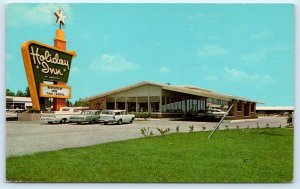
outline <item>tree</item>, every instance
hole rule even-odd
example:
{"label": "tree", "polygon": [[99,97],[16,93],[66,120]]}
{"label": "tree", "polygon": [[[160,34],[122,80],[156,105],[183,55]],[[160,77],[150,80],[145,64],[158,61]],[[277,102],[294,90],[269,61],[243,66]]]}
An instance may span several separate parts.
{"label": "tree", "polygon": [[73,105],[71,101],[67,99],[66,102],[66,106],[68,107],[72,107]]}
{"label": "tree", "polygon": [[20,90],[18,90],[16,94],[17,97],[24,97],[24,93]]}
{"label": "tree", "polygon": [[82,101],[81,97],[78,101],[76,100],[74,104],[75,107],[88,107],[88,102],[84,101]]}
{"label": "tree", "polygon": [[15,96],[15,93],[9,89],[6,89],[6,96]]}
{"label": "tree", "polygon": [[26,97],[30,97],[30,93],[28,85],[25,90],[24,95]]}

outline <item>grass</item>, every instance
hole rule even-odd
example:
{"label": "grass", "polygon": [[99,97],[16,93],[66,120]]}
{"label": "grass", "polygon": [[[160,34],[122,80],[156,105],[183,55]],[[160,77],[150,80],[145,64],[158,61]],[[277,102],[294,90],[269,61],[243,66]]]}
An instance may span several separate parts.
{"label": "grass", "polygon": [[13,157],[7,158],[6,165],[6,177],[8,181],[23,182],[198,182],[204,183],[215,182],[219,183],[236,182],[248,183],[257,182],[291,182],[293,178],[293,129],[279,128],[262,129],[226,130],[216,132],[212,139],[207,139],[209,132],[178,133],[164,136],[129,140],[127,141],[115,142],[79,148],[66,149],[57,151],[39,153],[17,157]]}

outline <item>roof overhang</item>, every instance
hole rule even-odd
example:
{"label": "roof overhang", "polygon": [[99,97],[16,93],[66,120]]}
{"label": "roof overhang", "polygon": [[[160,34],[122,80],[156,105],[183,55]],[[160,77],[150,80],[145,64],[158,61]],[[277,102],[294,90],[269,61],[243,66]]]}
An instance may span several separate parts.
{"label": "roof overhang", "polygon": [[124,87],[114,90],[109,91],[101,94],[82,99],[82,101],[88,101],[103,97],[117,93],[128,90],[145,85],[154,85],[162,87],[162,89],[176,92],[181,93],[198,96],[209,98],[213,98],[228,101],[236,100],[241,101],[259,103],[264,103],[262,102],[253,100],[241,97],[223,94],[209,90],[205,89],[203,89],[191,86],[174,86],[165,84],[161,84],[152,82],[145,81],[136,84]]}

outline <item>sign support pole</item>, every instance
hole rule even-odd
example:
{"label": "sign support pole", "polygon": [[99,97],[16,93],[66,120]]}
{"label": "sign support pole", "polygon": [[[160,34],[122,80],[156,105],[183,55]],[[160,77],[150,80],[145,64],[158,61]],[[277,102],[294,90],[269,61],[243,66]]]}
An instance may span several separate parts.
{"label": "sign support pole", "polygon": [[213,136],[214,132],[218,129],[220,125],[223,121],[224,119],[229,113],[233,106],[233,103],[226,113],[222,118],[219,123],[218,123],[216,127],[211,133],[208,138],[209,139]]}
{"label": "sign support pole", "polygon": [[[63,30],[61,29],[57,29],[56,31],[56,35],[54,39],[54,47],[64,50],[66,50],[66,43],[65,34]],[[54,111],[58,111],[61,107],[65,107],[66,105],[66,100],[61,98],[53,98],[53,109]],[[64,82],[57,82],[54,84],[61,85],[65,86],[67,84]]]}

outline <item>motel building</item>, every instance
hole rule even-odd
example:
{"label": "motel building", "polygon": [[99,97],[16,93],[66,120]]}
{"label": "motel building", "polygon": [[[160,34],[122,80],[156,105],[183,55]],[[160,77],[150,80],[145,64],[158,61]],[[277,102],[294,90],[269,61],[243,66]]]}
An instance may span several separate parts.
{"label": "motel building", "polygon": [[32,102],[30,97],[22,97],[10,96],[6,96],[6,109],[22,109],[27,110],[32,108]]}
{"label": "motel building", "polygon": [[232,105],[232,107],[226,119],[248,119],[257,118],[256,111],[256,101],[240,97],[223,94],[208,90],[192,86],[175,86],[166,84],[162,84],[145,81],[136,84],[117,89],[107,92],[86,98],[84,101],[88,101],[90,109],[97,109],[102,110],[107,109],[126,110],[135,114],[144,113],[152,113],[150,114],[160,118],[167,117],[180,117],[192,115],[197,115],[198,113],[205,112],[211,108],[218,108],[227,111]]}

